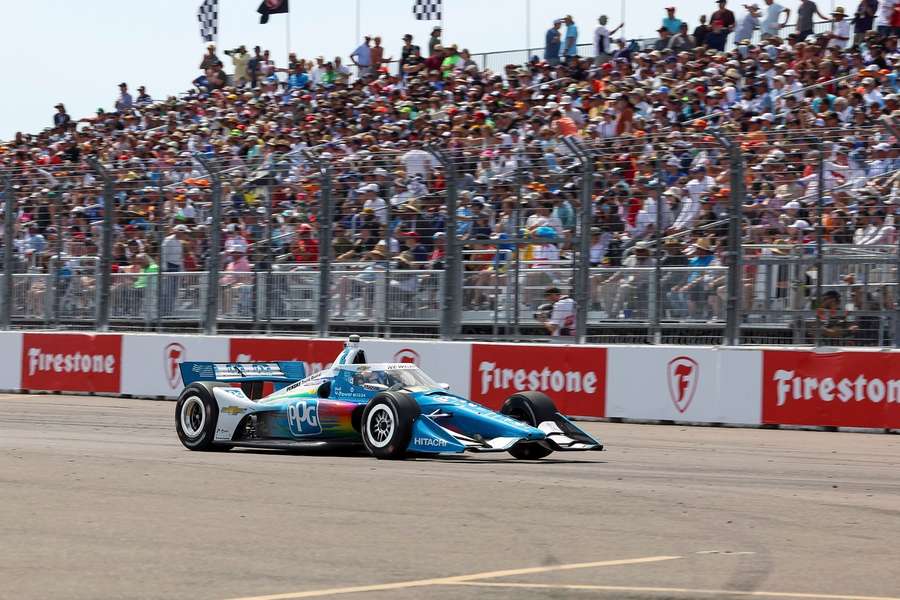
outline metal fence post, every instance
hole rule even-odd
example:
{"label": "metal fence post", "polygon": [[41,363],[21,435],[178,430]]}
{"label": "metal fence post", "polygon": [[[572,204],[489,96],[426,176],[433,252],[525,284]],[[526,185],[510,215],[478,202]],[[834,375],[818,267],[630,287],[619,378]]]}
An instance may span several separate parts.
{"label": "metal fence post", "polygon": [[447,214],[445,251],[446,255],[444,277],[444,304],[441,317],[441,339],[452,339],[458,335],[461,309],[461,263],[460,246],[457,234],[457,179],[456,166],[451,157],[440,149],[426,145],[426,149],[434,155],[444,168],[446,176],[446,204]]}
{"label": "metal fence post", "polygon": [[726,322],[724,340],[724,345],[735,346],[740,344],[741,303],[743,279],[743,263],[741,229],[741,221],[744,196],[744,162],[740,145],[724,137],[719,131],[709,131],[727,151],[729,156],[730,186],[730,203],[728,223],[728,246],[725,254],[726,264],[728,268],[727,279]]}
{"label": "metal fence post", "polygon": [[[64,242],[64,237],[61,233],[64,231],[62,211],[57,209],[54,216],[54,224],[58,233],[55,248],[55,260],[51,282],[52,293],[50,295],[50,301],[45,303],[44,311],[45,309],[46,320],[51,321],[54,327],[59,328],[60,324],[61,300],[60,290],[61,290],[62,261]],[[96,267],[96,273],[99,273],[99,267]]]}
{"label": "metal fence post", "polygon": [[563,140],[566,145],[580,161],[582,168],[581,211],[579,222],[577,262],[577,275],[575,283],[576,321],[576,343],[585,343],[587,334],[587,323],[590,298],[590,253],[591,241],[590,232],[593,216],[592,206],[593,202],[594,170],[593,156],[576,140],[570,137]]}
{"label": "metal fence post", "polygon": [[329,335],[331,287],[332,239],[333,235],[332,230],[332,176],[330,163],[305,150],[304,155],[317,169],[319,173],[320,189],[319,203],[317,220],[319,225],[318,236],[319,251],[318,262],[319,275],[318,288],[318,333],[321,338]]}
{"label": "metal fence post", "polygon": [[[513,309],[512,313],[514,338],[518,339],[520,334],[521,310],[521,268],[522,246],[519,240],[523,237],[521,233],[522,223],[523,188],[525,184],[524,172],[525,164],[525,158],[521,150],[517,153],[515,165],[516,201],[514,230],[511,236],[516,240],[514,244],[513,269]],[[507,308],[507,321],[509,318],[509,312]]]}
{"label": "metal fence post", "polygon": [[217,166],[200,153],[195,153],[194,157],[201,165],[210,177],[212,193],[212,206],[210,238],[207,261],[207,293],[204,326],[204,332],[208,335],[215,335],[217,328],[218,296],[218,285],[221,257],[220,259],[221,241],[221,207],[222,185],[221,177]]}
{"label": "metal fence post", "polygon": [[[819,153],[816,167],[817,181],[816,206],[815,234],[816,256],[816,299],[815,303],[817,309],[822,307],[824,277],[824,265],[823,232],[824,224],[823,220],[824,198],[824,158],[825,146],[823,141],[818,138],[814,138]],[[815,346],[822,346],[822,336],[823,324],[819,310],[816,310],[816,327]]]}
{"label": "metal fence post", "polygon": [[[88,157],[87,162],[98,174],[103,181],[103,220],[97,288],[96,329],[102,332],[107,331],[109,325],[111,274],[111,263],[114,229],[114,184],[111,174],[99,162],[96,157]],[[61,267],[58,263],[57,270]]]}
{"label": "metal fence post", "polygon": [[[897,236],[897,252],[896,259],[895,288],[893,300],[895,312],[894,319],[894,348],[900,348],[900,236]],[[883,121],[888,131],[894,136],[898,143],[900,143],[900,129],[898,129],[898,123],[890,117],[886,117]],[[898,225],[898,218],[900,214],[895,211],[894,222],[896,228]],[[881,308],[887,308],[883,302]]]}
{"label": "metal fence post", "polygon": [[13,277],[14,263],[13,259],[14,241],[14,230],[13,226],[15,209],[11,176],[2,175],[4,205],[3,270],[2,302],[0,302],[0,329],[7,330],[11,328],[13,293]]}
{"label": "metal fence post", "polygon": [[[157,318],[156,331],[162,331],[163,308],[163,300],[164,287],[167,281],[165,276],[166,266],[163,261],[163,255],[162,248],[165,236],[166,221],[164,217],[165,199],[165,189],[163,183],[162,171],[160,171],[157,183],[157,200],[155,208],[156,234],[156,240],[159,257],[156,292],[156,300]],[[173,280],[172,290],[176,289],[177,284]]]}
{"label": "metal fence post", "polygon": [[[264,321],[266,322],[265,329],[267,333],[271,332],[272,314],[272,307],[275,283],[273,274],[275,259],[273,233],[273,195],[271,189],[267,186],[265,197],[266,205],[265,209],[266,219],[265,229],[266,249],[265,258],[267,265],[267,269],[262,297],[265,303]],[[258,289],[254,294],[254,298],[257,302],[260,297]],[[258,313],[258,307],[255,307],[254,314]]]}
{"label": "metal fence post", "polygon": [[664,218],[665,182],[661,155],[657,151],[655,168],[657,173],[657,193],[656,206],[657,212],[655,224],[654,247],[655,262],[654,267],[654,281],[651,289],[655,290],[653,309],[651,316],[651,338],[653,343],[658,345],[662,343],[662,328],[661,324],[664,310],[664,305],[662,285],[662,263],[665,257],[662,239],[665,226]]}

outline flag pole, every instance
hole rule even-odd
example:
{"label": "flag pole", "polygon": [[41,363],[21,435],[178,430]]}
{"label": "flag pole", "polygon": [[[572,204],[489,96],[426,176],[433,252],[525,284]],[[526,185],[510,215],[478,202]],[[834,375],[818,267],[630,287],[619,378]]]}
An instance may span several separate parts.
{"label": "flag pole", "polygon": [[359,44],[361,39],[361,13],[360,0],[356,0],[355,9],[355,35],[354,44]]}
{"label": "flag pole", "polygon": [[625,20],[626,4],[626,0],[621,0],[620,11],[620,24],[622,24],[622,29],[621,34],[622,38],[626,38],[625,31],[625,25],[624,27]]}
{"label": "flag pole", "polygon": [[286,41],[286,49],[287,63],[286,65],[289,70],[291,66],[290,62],[291,46],[291,29],[290,18],[291,14],[289,10],[286,15],[285,35]]}
{"label": "flag pole", "polygon": [[527,52],[526,63],[530,58],[531,45],[530,40],[531,18],[531,0],[526,0],[526,11],[525,28],[526,26],[525,36]]}

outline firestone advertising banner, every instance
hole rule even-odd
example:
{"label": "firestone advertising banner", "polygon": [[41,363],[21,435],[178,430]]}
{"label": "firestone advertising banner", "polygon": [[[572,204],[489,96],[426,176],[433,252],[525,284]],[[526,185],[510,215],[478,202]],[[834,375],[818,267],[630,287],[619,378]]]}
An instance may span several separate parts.
{"label": "firestone advertising banner", "polygon": [[328,367],[341,351],[344,344],[341,340],[329,339],[230,337],[229,361],[236,362],[302,361],[308,375]]}
{"label": "firestone advertising banner", "polygon": [[603,348],[576,346],[508,344],[472,344],[471,392],[472,400],[498,410],[508,397],[520,391],[541,391],[554,400],[560,412],[570,416],[605,417],[605,402],[607,350]]}
{"label": "firestone advertising banner", "polygon": [[669,420],[673,421],[744,424],[760,424],[760,400],[761,389],[759,378],[762,358],[760,351],[680,347],[612,347],[608,352],[607,416],[641,420]]}
{"label": "firestone advertising banner", "polygon": [[887,352],[838,352],[829,354],[804,351],[765,351],[763,375],[763,422],[769,424],[900,429],[900,354]]}
{"label": "firestone advertising banner", "polygon": [[122,335],[112,334],[63,333],[24,333],[21,356],[21,388],[28,390],[66,391],[75,392],[120,393]]}

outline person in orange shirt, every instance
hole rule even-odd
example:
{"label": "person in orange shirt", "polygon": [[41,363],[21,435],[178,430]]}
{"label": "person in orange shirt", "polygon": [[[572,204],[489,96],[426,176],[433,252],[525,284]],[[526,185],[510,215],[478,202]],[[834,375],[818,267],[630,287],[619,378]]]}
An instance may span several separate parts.
{"label": "person in orange shirt", "polygon": [[633,132],[633,126],[634,110],[627,97],[620,93],[615,99],[616,119],[616,135],[619,136]]}
{"label": "person in orange shirt", "polygon": [[560,136],[572,136],[577,135],[578,131],[577,126],[573,120],[559,110],[555,110],[551,115],[551,122],[554,129]]}

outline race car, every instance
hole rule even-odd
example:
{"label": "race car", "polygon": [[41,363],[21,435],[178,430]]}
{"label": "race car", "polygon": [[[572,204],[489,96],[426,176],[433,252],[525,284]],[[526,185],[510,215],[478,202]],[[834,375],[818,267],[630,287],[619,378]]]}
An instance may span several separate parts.
{"label": "race car", "polygon": [[[340,445],[361,446],[378,459],[395,459],[424,454],[475,452],[508,452],[517,459],[540,459],[557,450],[603,450],[602,444],[559,413],[552,400],[541,392],[525,391],[512,394],[497,412],[450,392],[448,385],[436,383],[413,363],[368,363],[358,336],[351,336],[332,366],[307,377],[300,362],[246,363],[220,363],[186,362],[179,365],[185,386],[176,405],[176,431],[184,446],[192,450],[226,450],[236,446],[246,447],[298,449]],[[273,392],[263,397],[264,384],[272,384]]]}

